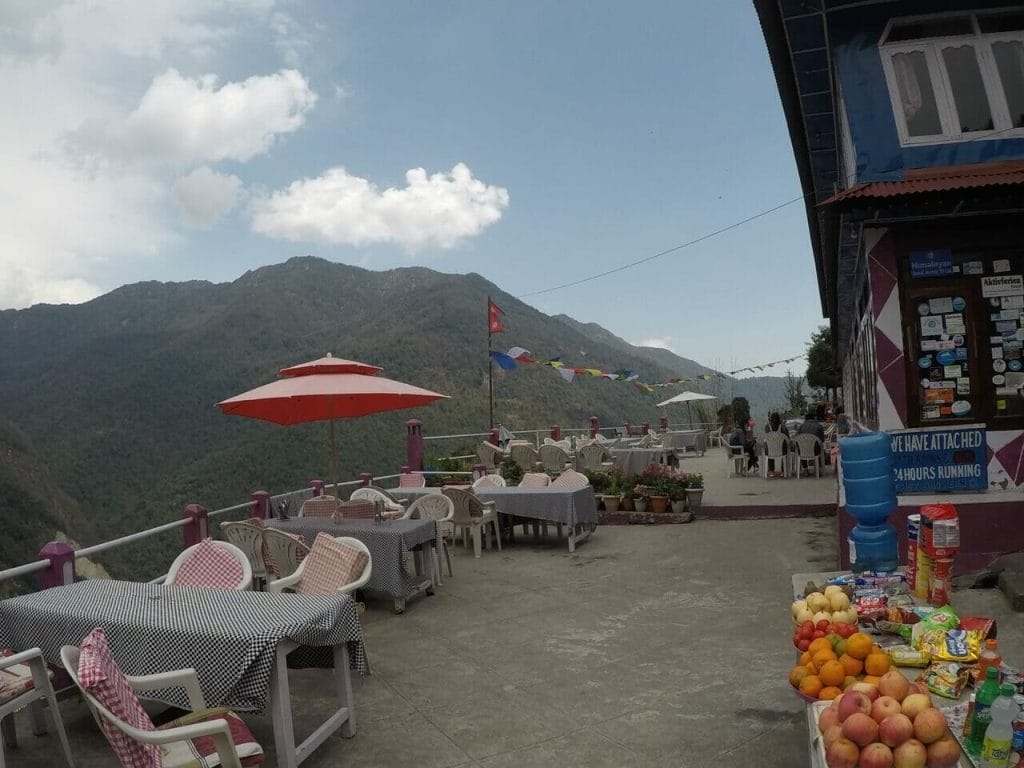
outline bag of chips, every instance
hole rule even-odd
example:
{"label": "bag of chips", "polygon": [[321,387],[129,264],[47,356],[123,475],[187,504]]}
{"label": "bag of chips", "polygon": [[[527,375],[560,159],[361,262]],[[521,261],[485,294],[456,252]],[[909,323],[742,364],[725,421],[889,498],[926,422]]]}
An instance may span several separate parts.
{"label": "bag of chips", "polygon": [[958,699],[966,685],[968,676],[967,669],[955,662],[937,661],[931,664],[918,679],[918,682],[923,682],[932,693],[949,699]]}
{"label": "bag of chips", "polygon": [[918,632],[919,625],[914,625],[913,640],[913,648],[930,653],[934,659],[946,661],[953,661],[964,664],[976,661],[979,657],[981,643],[979,631],[972,630],[951,629],[947,630],[935,629]]}

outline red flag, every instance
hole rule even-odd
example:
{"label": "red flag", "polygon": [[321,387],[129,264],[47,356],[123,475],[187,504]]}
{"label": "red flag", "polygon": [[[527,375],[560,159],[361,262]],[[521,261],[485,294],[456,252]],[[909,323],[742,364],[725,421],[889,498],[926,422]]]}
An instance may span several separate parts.
{"label": "red flag", "polygon": [[503,332],[504,328],[501,317],[504,313],[495,303],[488,298],[488,330],[490,334]]}

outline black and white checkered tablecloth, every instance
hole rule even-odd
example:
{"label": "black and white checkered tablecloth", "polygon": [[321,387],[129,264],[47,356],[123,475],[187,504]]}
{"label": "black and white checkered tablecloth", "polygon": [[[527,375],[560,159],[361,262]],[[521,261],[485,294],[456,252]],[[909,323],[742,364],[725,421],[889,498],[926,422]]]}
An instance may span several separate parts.
{"label": "black and white checkered tablecloth", "polygon": [[[368,672],[361,626],[354,602],[348,596],[276,594],[186,587],[99,579],[84,581],[0,601],[0,645],[21,649],[39,646],[48,662],[60,664],[59,651],[62,645],[78,645],[94,627],[103,627],[113,654],[126,675],[140,675],[191,667],[196,669],[207,706],[226,706],[242,711],[262,711],[268,702],[271,673],[277,642],[286,638],[302,644],[288,656],[289,667],[332,666],[332,646],[346,641],[352,668],[363,674]],[[153,692],[153,698],[187,709],[189,705],[181,689]]]}
{"label": "black and white checkered tablecloth", "polygon": [[312,545],[318,532],[325,532],[332,536],[350,536],[364,543],[370,551],[372,560],[371,578],[363,589],[369,594],[390,599],[402,599],[407,597],[422,580],[413,576],[407,566],[407,558],[410,550],[436,538],[436,526],[433,520],[397,519],[378,523],[372,520],[357,519],[335,522],[327,518],[293,518],[273,522],[272,526],[288,532],[301,534],[308,545]]}
{"label": "black and white checkered tablecloth", "polygon": [[498,513],[573,525],[580,523],[597,523],[598,518],[593,488],[588,485],[581,488],[565,488],[554,486],[533,488],[527,487],[508,487],[480,488],[474,492],[483,501],[494,501]]}

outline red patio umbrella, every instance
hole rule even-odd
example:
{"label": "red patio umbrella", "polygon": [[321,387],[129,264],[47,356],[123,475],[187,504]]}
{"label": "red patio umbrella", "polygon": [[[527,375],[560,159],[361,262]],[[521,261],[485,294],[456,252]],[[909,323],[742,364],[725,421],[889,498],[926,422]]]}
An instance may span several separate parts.
{"label": "red patio umbrella", "polygon": [[326,357],[280,370],[282,378],[217,403],[224,413],[260,419],[283,425],[289,425],[327,420],[330,425],[330,458],[336,484],[338,479],[334,423],[335,418],[348,418],[420,406],[448,396],[375,375],[382,369],[366,364],[334,357],[328,353]]}

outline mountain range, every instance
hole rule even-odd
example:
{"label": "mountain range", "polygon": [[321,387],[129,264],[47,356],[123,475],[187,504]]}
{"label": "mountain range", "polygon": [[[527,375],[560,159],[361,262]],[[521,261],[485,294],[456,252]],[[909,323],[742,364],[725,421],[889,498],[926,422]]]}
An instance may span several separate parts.
{"label": "mountain range", "polygon": [[[382,366],[384,375],[451,396],[426,407],[338,422],[341,477],[396,473],[405,460],[405,420],[420,418],[425,436],[485,432],[489,427],[486,310],[489,295],[504,311],[506,333],[494,336],[495,350],[518,344],[542,359],[562,355],[568,364],[611,371],[627,367],[649,383],[714,373],[711,369],[663,349],[633,346],[600,326],[539,312],[476,274],[443,274],[420,266],[375,272],[309,256],[248,272],[232,282],[141,283],[124,286],[86,303],[0,311],[0,460],[0,504],[9,533],[0,544],[0,568],[32,560],[40,545],[63,531],[85,546],[179,518],[186,503],[199,502],[211,510],[241,502],[256,488],[278,493],[300,487],[327,472],[324,424],[287,427],[220,414],[214,403],[275,378],[280,368],[331,354]],[[593,414],[605,426],[658,421],[656,403],[678,390],[671,387],[643,393],[629,383],[582,376],[569,385],[548,366],[524,365],[512,371],[494,370],[494,418],[511,429],[583,428]],[[99,558],[112,574],[154,578],[170,561],[178,530]],[[740,394],[749,398],[755,418],[786,402],[783,378],[715,378],[699,384],[723,403]],[[427,442],[427,459],[470,452],[478,438]]]}

